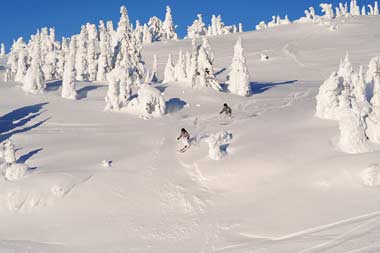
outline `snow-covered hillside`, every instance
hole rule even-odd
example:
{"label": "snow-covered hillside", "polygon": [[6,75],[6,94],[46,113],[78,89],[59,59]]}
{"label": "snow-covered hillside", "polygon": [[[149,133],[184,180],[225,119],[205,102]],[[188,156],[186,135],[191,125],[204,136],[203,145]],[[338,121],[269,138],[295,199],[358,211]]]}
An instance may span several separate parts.
{"label": "snow-covered hillside", "polygon": [[[28,173],[19,181],[10,181],[0,176],[0,252],[30,252],[35,253],[86,252],[232,252],[236,253],[353,252],[375,253],[380,251],[380,188],[380,146],[373,145],[374,151],[358,155],[345,154],[338,148],[339,134],[338,122],[318,119],[315,115],[317,94],[320,86],[338,66],[340,61],[348,53],[355,68],[368,65],[369,59],[380,55],[380,16],[338,18],[324,24],[310,23],[296,23],[247,33],[224,35],[208,38],[215,54],[214,69],[216,78],[222,83],[226,82],[234,52],[233,48],[240,35],[245,52],[245,56],[252,83],[252,96],[242,97],[209,89],[192,89],[183,82],[158,83],[153,85],[159,89],[166,103],[164,117],[150,119],[129,114],[104,111],[108,85],[104,82],[76,82],[77,101],[61,98],[61,81],[50,81],[44,94],[25,94],[20,85],[12,82],[0,82],[0,141],[11,139],[15,148],[17,163],[29,165]],[[159,78],[163,80],[169,53],[176,61],[180,50],[192,52],[191,40],[160,42],[144,46],[141,57],[150,69],[157,54]],[[181,128],[186,128],[193,138],[191,148],[184,154],[176,152],[182,145],[176,141]],[[210,135],[214,141],[221,136],[223,159],[215,160],[209,158]],[[218,113],[227,102],[233,109],[233,120],[229,123]],[[6,58],[0,60],[0,81],[5,74]],[[262,54],[269,57],[262,62]]]}

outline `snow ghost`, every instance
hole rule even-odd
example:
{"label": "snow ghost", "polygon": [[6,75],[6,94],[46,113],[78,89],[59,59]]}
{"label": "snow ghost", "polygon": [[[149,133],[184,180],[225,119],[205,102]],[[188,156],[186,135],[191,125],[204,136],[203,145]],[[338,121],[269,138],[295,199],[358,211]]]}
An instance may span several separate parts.
{"label": "snow ghost", "polygon": [[149,118],[153,117],[155,118],[162,117],[166,112],[166,103],[159,90],[147,84],[142,84],[137,94],[137,97],[131,100],[128,104],[126,108],[127,111],[138,115],[144,117]]}

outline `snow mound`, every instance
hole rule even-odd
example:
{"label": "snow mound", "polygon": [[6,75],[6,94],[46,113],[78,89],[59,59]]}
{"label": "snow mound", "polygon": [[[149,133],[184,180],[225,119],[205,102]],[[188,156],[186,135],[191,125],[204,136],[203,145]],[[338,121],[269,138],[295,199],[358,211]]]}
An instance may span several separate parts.
{"label": "snow mound", "polygon": [[227,155],[227,148],[232,139],[232,134],[229,133],[225,131],[224,131],[214,134],[212,134],[205,140],[207,144],[208,142],[209,148],[209,155],[210,159],[215,160],[220,160],[225,156]]}
{"label": "snow mound", "polygon": [[15,181],[19,180],[25,176],[29,167],[25,164],[16,163],[12,164],[7,167],[6,167],[4,176],[7,180],[11,181]]}
{"label": "snow mound", "polygon": [[375,164],[371,165],[360,174],[360,177],[363,185],[371,187],[379,187],[380,185],[380,165],[378,164]]}
{"label": "snow mound", "polygon": [[128,104],[126,108],[128,112],[144,117],[151,118],[151,117],[158,118],[163,116],[166,112],[166,103],[159,90],[147,84],[143,84],[137,93],[137,97],[131,100]]}

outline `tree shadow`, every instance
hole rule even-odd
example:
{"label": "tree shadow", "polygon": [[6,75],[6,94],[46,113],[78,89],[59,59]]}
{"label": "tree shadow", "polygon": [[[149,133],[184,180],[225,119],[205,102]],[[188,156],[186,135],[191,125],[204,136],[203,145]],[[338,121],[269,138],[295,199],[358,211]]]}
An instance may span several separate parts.
{"label": "tree shadow", "polygon": [[185,107],[187,103],[184,101],[178,98],[173,98],[166,102],[166,107],[167,113],[173,113],[177,112],[181,110]]}
{"label": "tree shadow", "polygon": [[61,85],[62,87],[62,80],[56,80],[58,81],[54,81],[46,84],[46,89],[44,90],[49,91],[57,91],[60,87]]}
{"label": "tree shadow", "polygon": [[293,84],[297,82],[299,80],[290,80],[292,81],[279,82],[265,83],[261,83],[251,82],[251,89],[253,94],[260,94],[265,92],[277,86],[280,86],[289,84]]}
{"label": "tree shadow", "polygon": [[162,84],[154,86],[156,88],[162,93],[164,93],[168,86],[167,84]]}
{"label": "tree shadow", "polygon": [[83,99],[87,98],[89,92],[97,89],[103,87],[105,87],[105,85],[89,85],[87,86],[86,86],[78,90],[77,91],[78,97],[79,99]]}
{"label": "tree shadow", "polygon": [[[41,115],[43,106],[48,103],[42,103],[33,105],[22,107],[4,115],[4,116],[0,117],[0,142],[4,141],[4,140],[8,139],[15,134],[22,133],[33,129],[39,126],[48,120],[49,118],[29,126],[23,127],[31,121]],[[21,127],[25,128],[17,129]]]}
{"label": "tree shadow", "polygon": [[221,74],[227,70],[227,68],[222,68],[222,69],[218,71],[213,75],[217,76]]}
{"label": "tree shadow", "polygon": [[23,155],[18,158],[17,163],[26,163],[29,159],[43,150],[42,148],[38,149],[37,149],[27,153],[28,154]]}

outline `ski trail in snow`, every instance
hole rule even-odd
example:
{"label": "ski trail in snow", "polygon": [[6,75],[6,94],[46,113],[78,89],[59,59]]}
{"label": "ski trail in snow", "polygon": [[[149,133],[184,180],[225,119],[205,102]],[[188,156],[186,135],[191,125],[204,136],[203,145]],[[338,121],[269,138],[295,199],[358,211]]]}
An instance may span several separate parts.
{"label": "ski trail in snow", "polygon": [[292,239],[300,236],[314,233],[319,232],[339,226],[366,220],[380,217],[380,211],[376,211],[376,212],[371,213],[351,218],[340,221],[325,225],[305,230],[294,233],[289,234],[281,237],[272,237],[258,236],[241,233],[241,235],[251,238],[260,238],[269,240],[274,241],[280,241]]}
{"label": "ski trail in snow", "polygon": [[[300,253],[306,253],[325,252],[328,250],[349,242],[354,244],[355,249],[351,248],[344,252],[360,252],[358,248],[356,248],[360,243],[360,239],[364,236],[368,236],[371,232],[376,236],[380,231],[380,210],[372,213],[367,214],[351,218],[325,225],[305,230],[279,237],[272,237],[248,234],[249,233],[238,233],[244,238],[253,240],[226,246],[216,249],[217,252],[227,251],[235,251],[255,247],[262,247],[268,249],[275,247],[281,247],[280,243],[290,242],[296,240],[300,243],[301,242],[306,245],[309,244],[314,244],[318,238],[326,238],[324,242],[318,244],[313,246],[309,246],[303,249],[293,252]],[[335,234],[335,232],[331,235],[327,236],[323,234],[334,229],[338,229],[343,226],[352,225],[356,223],[359,223],[347,231],[343,228],[341,228],[342,233]],[[371,249],[376,249],[380,248],[380,242],[373,243],[375,244],[370,246]],[[366,247],[369,245],[361,245]]]}

